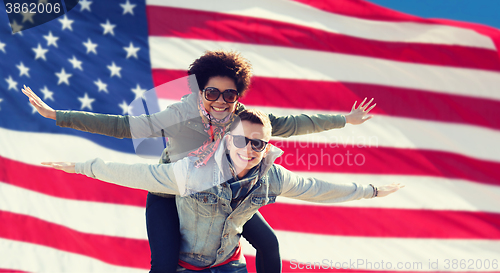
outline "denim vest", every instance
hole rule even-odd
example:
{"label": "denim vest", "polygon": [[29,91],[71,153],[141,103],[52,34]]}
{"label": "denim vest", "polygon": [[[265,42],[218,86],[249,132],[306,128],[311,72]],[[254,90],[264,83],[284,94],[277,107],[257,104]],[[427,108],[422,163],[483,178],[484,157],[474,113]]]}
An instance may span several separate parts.
{"label": "denim vest", "polygon": [[98,159],[90,160],[84,163],[76,163],[75,171],[93,178],[124,186],[177,195],[176,200],[179,215],[182,238],[180,255],[180,259],[195,266],[201,267],[218,265],[232,256],[238,245],[244,223],[249,220],[260,207],[275,202],[278,195],[307,201],[322,203],[341,202],[373,197],[373,190],[372,186],[353,183],[337,184],[314,178],[306,178],[289,171],[274,162],[277,157],[281,155],[282,151],[273,145],[260,166],[257,183],[251,190],[243,201],[233,210],[231,206],[232,192],[227,182],[232,176],[227,165],[227,158],[225,152],[225,137],[218,150],[205,166],[198,168],[194,168],[195,157],[188,157],[171,164],[127,164],[108,162]]}
{"label": "denim vest", "polygon": [[[204,167],[194,168],[193,163],[198,159],[193,157],[182,160],[184,164],[178,164],[174,170],[177,183],[182,196],[176,198],[182,237],[180,259],[193,265],[201,267],[216,265],[226,260],[234,254],[240,239],[243,225],[263,206],[274,202],[279,194],[277,187],[271,187],[269,183],[269,176],[265,174],[274,167],[273,162],[283,152],[274,146],[262,163],[258,180],[245,199],[233,210],[231,206],[232,192],[227,181],[232,177],[229,171],[224,149],[220,148]],[[225,147],[225,140],[220,146]]]}

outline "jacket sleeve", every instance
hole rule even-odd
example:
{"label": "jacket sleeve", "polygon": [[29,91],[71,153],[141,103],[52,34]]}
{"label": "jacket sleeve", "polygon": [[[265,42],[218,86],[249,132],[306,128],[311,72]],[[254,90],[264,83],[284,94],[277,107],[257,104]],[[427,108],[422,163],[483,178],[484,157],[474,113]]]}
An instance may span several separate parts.
{"label": "jacket sleeve", "polygon": [[166,137],[174,137],[179,131],[183,118],[177,109],[169,107],[163,111],[151,115],[129,116],[102,114],[80,111],[56,111],[56,125],[76,129],[82,131],[110,136],[117,138],[136,138],[161,137],[163,129]]}
{"label": "jacket sleeve", "polygon": [[305,178],[285,169],[284,167],[275,164],[273,168],[274,178],[278,180],[280,186],[279,191],[281,196],[307,201],[319,203],[335,203],[361,199],[366,198],[371,198],[373,194],[373,188],[368,185],[362,185],[355,183],[333,183],[313,178]]}
{"label": "jacket sleeve", "polygon": [[96,179],[110,183],[131,188],[146,190],[152,192],[166,193],[179,195],[179,188],[183,189],[184,185],[183,181],[189,168],[189,161],[188,159],[169,164],[147,164],[141,163],[131,164],[127,164],[111,162],[106,162],[101,159],[97,158],[83,163],[76,163],[75,168],[75,172]]}
{"label": "jacket sleeve", "polygon": [[270,114],[269,115],[272,127],[272,136],[287,137],[321,132],[332,129],[344,127],[346,123],[344,115],[333,115],[321,114],[309,115],[303,114],[299,115],[277,116]]}

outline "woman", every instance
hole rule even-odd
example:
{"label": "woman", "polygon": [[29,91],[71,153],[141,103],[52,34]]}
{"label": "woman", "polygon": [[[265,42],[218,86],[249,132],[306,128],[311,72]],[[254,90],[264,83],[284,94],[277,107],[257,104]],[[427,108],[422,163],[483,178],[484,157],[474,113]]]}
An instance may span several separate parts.
{"label": "woman", "polygon": [[[55,111],[47,105],[27,87],[23,91],[29,98],[30,102],[42,116],[56,120],[56,125],[121,138],[130,138],[157,137],[160,130],[169,140],[169,148],[162,153],[163,163],[168,163],[168,157],[173,162],[189,155],[198,157],[197,167],[203,166],[213,155],[234,118],[245,107],[237,101],[247,93],[250,82],[251,72],[251,64],[238,53],[219,50],[207,52],[191,64],[187,75],[195,75],[198,87],[196,91],[184,98],[181,102],[173,104],[163,111],[152,115],[144,115],[135,117],[99,114],[77,111]],[[180,237],[178,216],[173,196],[150,192],[147,197],[146,212],[146,222],[151,254],[151,272],[175,272],[179,255]],[[352,111],[347,115],[305,115],[277,117],[269,113],[269,117],[273,128],[272,135],[286,137],[345,127],[345,123],[360,124],[372,117],[367,114],[375,105],[368,108],[373,99],[364,105],[366,98],[356,109],[353,105]],[[257,249],[256,265],[258,273],[282,271],[277,238],[271,228],[258,212],[254,217],[245,224],[242,235]],[[151,133],[151,125],[155,129]]]}

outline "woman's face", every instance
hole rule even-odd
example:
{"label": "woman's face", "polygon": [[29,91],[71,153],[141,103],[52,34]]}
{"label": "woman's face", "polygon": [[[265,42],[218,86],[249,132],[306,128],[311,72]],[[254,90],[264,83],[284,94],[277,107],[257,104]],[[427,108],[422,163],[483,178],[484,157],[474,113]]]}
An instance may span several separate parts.
{"label": "woman's face", "polygon": [[[214,118],[218,119],[222,119],[226,117],[233,112],[236,106],[237,102],[232,103],[228,103],[224,101],[222,93],[216,101],[208,101],[205,97],[204,93],[200,89],[200,95],[202,98],[203,104],[207,112],[209,112]],[[228,89],[232,89],[236,90],[236,86],[234,80],[228,77],[215,76],[210,78],[205,87],[205,88],[210,87],[214,87],[220,90],[221,93]]]}

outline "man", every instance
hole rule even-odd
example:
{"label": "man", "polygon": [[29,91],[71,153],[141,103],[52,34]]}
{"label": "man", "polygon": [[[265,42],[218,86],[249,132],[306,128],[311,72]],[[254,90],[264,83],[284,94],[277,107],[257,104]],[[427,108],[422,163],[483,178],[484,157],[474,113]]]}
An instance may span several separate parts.
{"label": "man", "polygon": [[197,157],[188,157],[174,163],[162,165],[107,163],[99,159],[90,160],[84,163],[42,163],[67,172],[84,174],[90,177],[129,187],[178,195],[176,201],[178,209],[182,236],[180,259],[178,272],[247,272],[241,253],[239,242],[243,225],[263,206],[275,202],[277,196],[282,196],[316,202],[341,202],[365,198],[382,197],[394,192],[403,186],[395,183],[377,188],[372,185],[344,184],[335,184],[312,178],[305,178],[297,175],[274,163],[275,159],[281,155],[282,151],[268,143],[271,136],[271,125],[267,115],[257,110],[245,110],[239,116],[240,121],[233,124],[230,134],[225,136],[223,143],[206,165],[200,168],[194,168]]}

